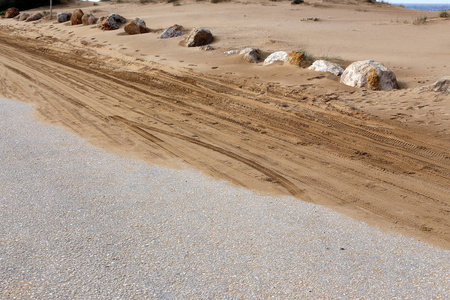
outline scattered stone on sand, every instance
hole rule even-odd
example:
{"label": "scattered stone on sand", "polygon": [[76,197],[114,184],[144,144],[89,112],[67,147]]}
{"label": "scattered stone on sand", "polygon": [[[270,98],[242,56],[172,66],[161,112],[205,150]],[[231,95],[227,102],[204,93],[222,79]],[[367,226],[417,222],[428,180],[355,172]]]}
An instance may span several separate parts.
{"label": "scattered stone on sand", "polygon": [[25,21],[28,22],[40,20],[43,16],[41,13],[36,13],[28,17]]}
{"label": "scattered stone on sand", "polygon": [[97,18],[91,13],[87,13],[82,16],[82,24],[85,25],[95,25],[97,22],[98,18]]}
{"label": "scattered stone on sand", "polygon": [[177,37],[183,35],[184,35],[183,28],[181,25],[178,25],[176,24],[168,28],[161,34],[159,38],[163,39]]}
{"label": "scattered stone on sand", "polygon": [[251,48],[245,48],[239,52],[239,55],[242,55],[242,58],[246,61],[250,63],[257,63],[260,61],[261,57],[261,52],[259,49]]}
{"label": "scattered stone on sand", "polygon": [[199,49],[205,51],[210,51],[215,50],[215,48],[209,45],[203,45],[205,46],[200,46]]}
{"label": "scattered stone on sand", "polygon": [[70,21],[72,16],[72,13],[62,12],[58,12],[57,15],[57,21],[60,23],[62,23]]}
{"label": "scattered stone on sand", "polygon": [[126,23],[126,19],[123,17],[117,14],[113,13],[114,14],[109,14],[108,16],[104,16],[100,17],[97,23],[97,27],[101,28],[103,30],[116,30],[120,28],[120,25]]}
{"label": "scattered stone on sand", "polygon": [[82,24],[82,18],[84,14],[84,12],[80,9],[75,9],[72,14],[70,22],[71,22],[71,25],[75,25]]}
{"label": "scattered stone on sand", "polygon": [[278,51],[271,54],[265,59],[263,64],[264,66],[269,65],[270,65],[276,62],[280,62],[284,63],[287,59],[288,55],[288,53],[284,51]]}
{"label": "scattered stone on sand", "polygon": [[286,61],[290,64],[298,66],[305,60],[305,56],[304,53],[296,51],[293,51],[288,54]]}
{"label": "scattered stone on sand", "polygon": [[188,47],[194,47],[206,45],[212,42],[213,40],[213,36],[211,32],[207,29],[203,28],[196,28],[191,31],[191,32],[187,40],[186,45]]}
{"label": "scattered stone on sand", "polygon": [[6,9],[5,16],[3,17],[8,18],[13,18],[20,14],[19,10],[17,8],[13,7]]}
{"label": "scattered stone on sand", "polygon": [[225,51],[224,54],[231,55],[237,54],[241,52],[238,50],[228,50],[230,51]]}
{"label": "scattered stone on sand", "polygon": [[349,86],[358,87],[362,88],[363,87],[369,88],[373,90],[387,90],[398,89],[398,85],[395,74],[381,63],[370,60],[364,61],[358,61],[353,63],[346,68],[341,77],[341,82]]}
{"label": "scattered stone on sand", "polygon": [[26,13],[22,13],[19,15],[19,19],[17,20],[22,21],[26,21],[29,16],[30,18],[30,14]]}
{"label": "scattered stone on sand", "polygon": [[421,87],[420,90],[426,90],[444,93],[445,94],[450,94],[450,76],[446,76],[438,80],[434,83],[433,84]]}
{"label": "scattered stone on sand", "polygon": [[314,70],[320,72],[328,72],[333,74],[337,76],[339,76],[345,71],[342,67],[335,63],[330,62],[325,60],[316,60],[308,69]]}
{"label": "scattered stone on sand", "polygon": [[124,27],[124,31],[128,34],[132,35],[137,34],[149,33],[151,31],[146,25],[145,21],[139,18],[136,18],[133,20],[128,24]]}

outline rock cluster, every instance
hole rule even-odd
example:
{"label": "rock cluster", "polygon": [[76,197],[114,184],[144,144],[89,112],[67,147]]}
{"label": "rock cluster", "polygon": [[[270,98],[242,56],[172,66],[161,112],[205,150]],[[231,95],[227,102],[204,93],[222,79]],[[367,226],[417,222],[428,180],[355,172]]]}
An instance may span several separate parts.
{"label": "rock cluster", "polygon": [[196,47],[206,45],[212,42],[213,40],[213,36],[211,32],[207,29],[203,28],[196,28],[191,31],[191,32],[187,40],[186,45],[188,47]]}
{"label": "rock cluster", "polygon": [[136,18],[124,27],[125,32],[131,35],[147,33],[151,31],[146,25],[145,21],[139,18]]}

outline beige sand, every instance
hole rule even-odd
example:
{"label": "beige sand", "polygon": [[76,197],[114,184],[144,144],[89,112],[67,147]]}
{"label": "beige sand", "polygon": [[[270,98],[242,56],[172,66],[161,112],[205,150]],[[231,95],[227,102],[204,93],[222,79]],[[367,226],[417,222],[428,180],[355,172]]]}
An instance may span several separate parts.
{"label": "beige sand", "polygon": [[[201,26],[210,29],[216,37],[213,52],[179,46],[185,37],[159,41],[157,32],[134,36],[125,35],[123,30],[103,32],[93,26],[72,26],[44,20],[34,24],[2,19],[0,38],[0,96],[34,102],[46,120],[64,125],[97,145],[125,155],[135,155],[153,163],[174,164],[180,159],[210,174],[259,191],[294,195],[303,200],[325,205],[382,228],[396,230],[450,249],[450,183],[449,96],[432,92],[420,92],[416,89],[446,75],[450,56],[448,34],[450,21],[431,18],[436,12],[417,12],[390,6],[335,4],[310,1],[311,5],[292,6],[289,2],[248,1],[213,4],[201,2],[181,2],[180,7],[169,4],[123,4],[101,3],[97,6],[81,3],[58,7],[55,11],[70,11],[80,5],[86,13],[91,10],[98,16],[115,11],[127,18],[142,17],[151,29],[162,29],[177,23],[188,29]],[[246,63],[236,56],[226,56],[223,51],[256,46],[266,52],[304,49],[317,56],[326,56],[345,65],[353,61],[371,59],[381,61],[396,73],[403,89],[390,92],[376,92],[351,88],[340,84],[337,77],[296,67],[279,65],[265,67]],[[412,25],[413,19],[426,15],[432,20],[426,25]],[[321,21],[300,21],[310,17],[318,17]]]}

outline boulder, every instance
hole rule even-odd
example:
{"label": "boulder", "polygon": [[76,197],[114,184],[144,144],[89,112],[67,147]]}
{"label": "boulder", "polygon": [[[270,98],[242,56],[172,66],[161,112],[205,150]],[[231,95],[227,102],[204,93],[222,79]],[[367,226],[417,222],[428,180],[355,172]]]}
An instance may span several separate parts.
{"label": "boulder", "polygon": [[80,9],[75,9],[72,14],[71,19],[70,18],[71,25],[75,25],[82,24],[82,18],[84,14],[84,12]]}
{"label": "boulder", "polygon": [[58,12],[57,15],[57,21],[60,23],[62,23],[70,21],[72,16],[72,13],[60,12]]}
{"label": "boulder", "polygon": [[161,34],[159,38],[163,39],[177,37],[183,35],[184,35],[183,28],[181,25],[178,25],[176,24],[168,28]]}
{"label": "boulder", "polygon": [[434,83],[430,85],[425,87],[426,89],[431,90],[436,92],[440,92],[445,94],[449,94],[450,92],[450,76],[447,76],[440,79]]}
{"label": "boulder", "polygon": [[120,25],[126,23],[126,19],[123,17],[117,14],[109,14],[111,15],[101,17],[97,22],[97,27],[101,28],[103,30],[116,30],[120,28]]}
{"label": "boulder", "polygon": [[19,19],[17,20],[22,21],[26,21],[29,16],[30,18],[30,14],[26,13],[22,13],[19,15]]}
{"label": "boulder", "polygon": [[12,8],[8,8],[5,13],[5,18],[12,18],[16,17],[20,13],[18,9],[14,7],[10,7]]}
{"label": "boulder", "polygon": [[40,13],[36,13],[30,16],[25,20],[26,22],[35,21],[40,19],[44,16]]}
{"label": "boulder", "polygon": [[307,69],[309,69],[321,72],[328,72],[333,74],[337,76],[339,76],[345,71],[342,67],[337,64],[323,60],[317,60]]}
{"label": "boulder", "polygon": [[242,58],[246,61],[250,63],[258,63],[260,60],[261,56],[261,52],[259,49],[249,48],[245,48],[239,52],[239,55],[242,55]]}
{"label": "boulder", "polygon": [[136,18],[124,27],[125,32],[131,35],[138,34],[146,33],[150,32],[150,30],[146,25],[145,21],[139,18]]}
{"label": "boulder", "polygon": [[82,24],[85,25],[95,25],[97,22],[97,18],[91,13],[87,13],[89,14],[84,14],[82,17]]}
{"label": "boulder", "polygon": [[263,65],[270,65],[276,62],[283,62],[283,63],[287,60],[288,54],[287,52],[283,51],[278,51],[269,55],[264,61]]}
{"label": "boulder", "polygon": [[296,51],[293,51],[289,53],[286,60],[287,62],[293,65],[300,66],[301,62],[305,60],[305,56],[304,53]]}
{"label": "boulder", "polygon": [[213,36],[211,32],[207,29],[201,28],[196,28],[191,31],[191,32],[187,40],[186,45],[189,47],[193,47],[202,46],[211,43],[213,40]]}
{"label": "boulder", "polygon": [[[15,20],[19,20],[21,15],[21,14],[18,15],[13,18]],[[3,19],[3,16],[2,17]]]}
{"label": "boulder", "polygon": [[364,61],[358,61],[353,63],[346,68],[341,77],[340,82],[350,86],[357,87],[364,87],[369,88],[375,90],[388,90],[397,89],[398,85],[395,74],[381,63],[370,60]]}

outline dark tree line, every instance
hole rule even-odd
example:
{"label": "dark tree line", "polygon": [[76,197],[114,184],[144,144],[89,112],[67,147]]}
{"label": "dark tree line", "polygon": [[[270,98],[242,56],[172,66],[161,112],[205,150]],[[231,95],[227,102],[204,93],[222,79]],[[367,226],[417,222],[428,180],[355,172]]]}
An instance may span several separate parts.
{"label": "dark tree line", "polygon": [[[0,0],[0,11],[3,11],[11,7],[15,7],[19,9],[20,10],[24,10],[38,7],[43,6],[49,6],[50,2],[50,0]],[[53,4],[55,4],[60,1],[56,0],[53,0]]]}

